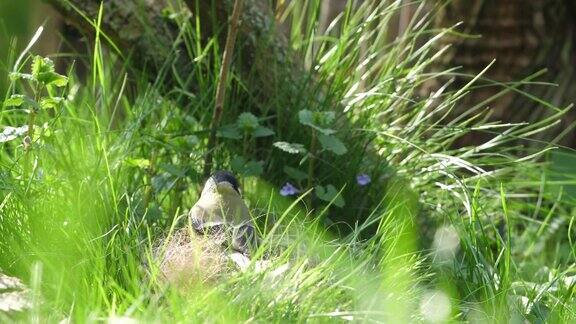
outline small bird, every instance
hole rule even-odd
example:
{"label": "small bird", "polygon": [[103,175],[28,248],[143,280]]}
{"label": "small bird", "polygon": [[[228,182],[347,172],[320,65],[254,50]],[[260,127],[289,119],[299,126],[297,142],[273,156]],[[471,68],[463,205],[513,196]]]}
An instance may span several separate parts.
{"label": "small bird", "polygon": [[249,248],[255,246],[256,240],[254,227],[249,210],[242,198],[239,187],[239,182],[233,174],[227,171],[217,171],[208,179],[203,189],[199,199],[189,212],[189,216],[194,230],[199,233],[210,236],[231,238],[223,243],[228,244],[233,250],[249,255]]}

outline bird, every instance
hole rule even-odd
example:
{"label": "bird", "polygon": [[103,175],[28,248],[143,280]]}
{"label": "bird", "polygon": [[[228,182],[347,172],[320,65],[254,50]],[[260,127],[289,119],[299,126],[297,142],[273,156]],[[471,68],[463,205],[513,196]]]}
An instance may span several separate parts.
{"label": "bird", "polygon": [[253,221],[248,208],[242,197],[240,190],[240,185],[237,179],[231,172],[223,170],[219,170],[209,177],[204,186],[199,199],[190,210],[188,215],[193,228],[197,233],[211,237],[217,240],[222,240],[222,244],[226,245],[232,249],[245,255],[249,255],[251,249],[255,247],[257,243]]}

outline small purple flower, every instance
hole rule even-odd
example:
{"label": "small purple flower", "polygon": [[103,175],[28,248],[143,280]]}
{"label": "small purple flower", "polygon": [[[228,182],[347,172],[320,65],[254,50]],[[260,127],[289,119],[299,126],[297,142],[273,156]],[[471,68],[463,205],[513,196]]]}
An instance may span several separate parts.
{"label": "small purple flower", "polygon": [[294,186],[290,183],[288,182],[281,188],[280,193],[283,196],[291,196],[300,193],[300,190],[299,190]]}
{"label": "small purple flower", "polygon": [[367,185],[371,182],[371,179],[369,175],[365,174],[361,174],[356,177],[356,178],[358,185],[362,186],[366,186]]}

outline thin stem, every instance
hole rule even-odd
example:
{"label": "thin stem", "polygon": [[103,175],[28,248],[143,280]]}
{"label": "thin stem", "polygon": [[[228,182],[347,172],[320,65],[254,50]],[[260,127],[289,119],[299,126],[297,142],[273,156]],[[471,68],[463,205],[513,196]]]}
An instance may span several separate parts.
{"label": "thin stem", "polygon": [[25,140],[24,147],[26,152],[29,152],[30,148],[31,148],[34,134],[34,127],[36,115],[36,112],[34,108],[33,108],[30,113],[28,121],[28,126],[27,137],[26,135]]}
{"label": "thin stem", "polygon": [[157,156],[157,152],[155,151],[154,150],[150,159],[150,164],[145,174],[147,178],[147,185],[145,189],[145,191],[143,203],[143,208],[148,208],[148,206],[151,200],[152,196],[152,180],[156,172],[155,169]]}
{"label": "thin stem", "polygon": [[246,158],[247,158],[248,152],[248,146],[249,142],[248,139],[249,139],[247,134],[245,132],[243,140],[243,157]]}
{"label": "thin stem", "polygon": [[[310,154],[308,168],[308,179],[307,188],[308,190],[312,189],[313,183],[314,172],[316,155],[316,131],[312,129],[312,134],[310,146],[310,151],[309,149]],[[311,207],[312,199],[312,194],[308,195],[309,201]]]}
{"label": "thin stem", "polygon": [[[34,133],[34,129],[35,121],[37,113],[37,108],[35,107],[31,107],[30,113],[28,119],[28,126],[27,135],[25,139],[29,141],[29,143],[25,142],[24,144],[25,150],[27,153],[31,147],[33,139]],[[35,88],[34,93],[34,102],[39,103],[41,88],[41,84],[38,82]]]}
{"label": "thin stem", "polygon": [[205,157],[203,174],[206,179],[211,174],[213,156],[217,141],[216,135],[223,110],[228,74],[238,29],[240,13],[242,9],[243,0],[235,0],[234,6],[227,37],[217,86],[214,111],[212,116],[210,132],[208,141],[207,152]]}
{"label": "thin stem", "polygon": [[[245,131],[244,133],[243,144],[242,157],[248,160],[248,154],[249,138],[247,133]],[[244,188],[244,177],[241,177],[240,183],[241,181],[241,187]]]}
{"label": "thin stem", "polygon": [[[24,138],[24,152],[24,175],[30,175],[29,181],[31,182],[33,178],[33,171],[32,163],[34,163],[30,161],[30,152],[32,147],[34,134],[34,129],[35,121],[37,113],[37,107],[32,106],[30,112],[28,119],[28,127],[26,136]],[[42,88],[40,83],[38,82],[34,88],[34,102],[39,104],[39,101]]]}

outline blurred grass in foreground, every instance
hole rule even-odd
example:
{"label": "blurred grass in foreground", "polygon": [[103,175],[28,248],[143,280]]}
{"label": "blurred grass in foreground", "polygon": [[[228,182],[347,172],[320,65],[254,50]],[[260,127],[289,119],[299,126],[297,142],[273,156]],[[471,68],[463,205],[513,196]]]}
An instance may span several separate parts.
{"label": "blurred grass in foreground", "polygon": [[[91,77],[84,84],[75,78],[72,66],[63,104],[38,116],[38,126],[45,130],[30,152],[25,152],[20,138],[2,144],[0,155],[0,266],[4,272],[24,278],[37,297],[32,312],[19,315],[21,319],[56,321],[69,317],[78,323],[122,316],[151,321],[321,321],[344,320],[398,322],[446,322],[575,321],[575,248],[573,242],[574,208],[550,189],[543,157],[548,149],[528,153],[514,142],[555,124],[563,110],[543,102],[554,115],[533,125],[485,124],[480,106],[470,108],[469,115],[447,120],[448,113],[482,78],[473,76],[466,88],[449,90],[450,81],[428,97],[419,98],[415,92],[426,79],[451,75],[454,70],[431,74],[424,72],[442,52],[434,51],[433,41],[423,44],[417,41],[430,32],[425,19],[414,21],[408,34],[392,43],[384,42],[385,30],[364,20],[372,13],[385,21],[398,9],[398,2],[384,2],[374,7],[367,6],[346,10],[340,38],[315,38],[314,11],[287,12],[296,15],[309,14],[307,27],[309,43],[294,39],[294,48],[304,55],[321,80],[334,82],[325,95],[345,104],[345,113],[327,100],[316,109],[337,112],[352,122],[340,130],[349,143],[361,135],[369,134],[370,151],[350,143],[350,157],[372,158],[348,164],[339,157],[327,157],[328,163],[339,165],[348,178],[369,166],[380,172],[367,190],[349,189],[346,209],[338,210],[327,204],[310,211],[301,203],[278,195],[279,184],[255,178],[245,179],[246,197],[259,220],[265,243],[259,252],[273,255],[269,270],[230,273],[217,283],[198,283],[186,291],[162,286],[152,259],[153,246],[180,224],[180,217],[197,197],[197,176],[204,147],[202,122],[210,119],[205,99],[211,96],[209,84],[187,100],[187,111],[143,78],[127,84],[124,63],[95,45]],[[492,132],[495,139],[479,147],[452,148],[452,143],[472,130]],[[26,110],[2,108],[2,126],[22,126],[28,118]],[[199,60],[198,84],[212,80],[219,63]],[[237,144],[223,141],[220,163],[225,167],[238,152]],[[365,217],[347,224],[350,230],[342,233],[335,214],[359,213]],[[355,188],[341,174],[325,167],[320,177]],[[282,140],[301,139],[296,121],[291,121]],[[270,165],[285,158],[267,146],[261,145]],[[533,80],[533,75],[520,82],[502,85],[502,91],[514,91]],[[2,100],[15,93],[27,93],[26,85],[14,82]],[[363,54],[358,45],[366,36],[374,40]],[[242,108],[233,104],[227,117],[231,121]],[[201,43],[194,44],[198,54],[205,53]],[[29,69],[30,60],[24,60],[21,69]],[[362,210],[367,196],[374,201]]]}

